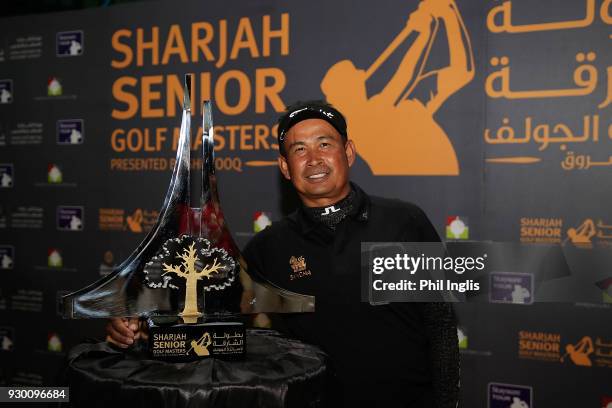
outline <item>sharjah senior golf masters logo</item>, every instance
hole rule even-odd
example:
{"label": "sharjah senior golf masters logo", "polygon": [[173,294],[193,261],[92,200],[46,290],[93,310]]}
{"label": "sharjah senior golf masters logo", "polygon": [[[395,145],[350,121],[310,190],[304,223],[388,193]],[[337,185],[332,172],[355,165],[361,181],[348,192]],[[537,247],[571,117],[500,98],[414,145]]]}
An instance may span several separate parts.
{"label": "sharjah senior golf masters logo", "polygon": [[230,285],[235,280],[235,262],[224,249],[213,247],[207,239],[184,235],[180,237],[168,240],[156,256],[145,266],[146,284],[149,288],[157,289],[161,288],[177,290],[184,288],[183,310],[179,314],[186,323],[194,323],[203,313],[199,310],[198,297],[198,288],[201,287],[203,291],[220,290]]}
{"label": "sharjah senior golf masters logo", "polygon": [[[521,359],[537,360],[586,367],[601,367],[612,368],[612,340],[606,337],[585,335],[577,336],[563,336],[559,333],[520,330],[518,333],[518,357]],[[565,337],[571,338],[569,342]]]}
{"label": "sharjah senior golf masters logo", "polygon": [[[403,29],[367,70],[357,69],[351,60],[343,60],[330,67],[320,84],[328,102],[334,105],[347,116],[348,135],[356,142],[361,156],[368,164],[374,175],[459,175],[459,165],[454,147],[445,131],[435,119],[436,112],[447,102],[448,98],[469,83],[474,78],[474,61],[470,38],[457,7],[453,1],[422,1],[417,10],[412,13]],[[396,71],[380,92],[371,96],[367,96],[366,83],[381,66],[412,34],[416,32],[416,38],[406,51]],[[432,48],[438,37],[446,36],[449,65],[433,71],[426,68]],[[392,146],[386,150],[380,146]]]}

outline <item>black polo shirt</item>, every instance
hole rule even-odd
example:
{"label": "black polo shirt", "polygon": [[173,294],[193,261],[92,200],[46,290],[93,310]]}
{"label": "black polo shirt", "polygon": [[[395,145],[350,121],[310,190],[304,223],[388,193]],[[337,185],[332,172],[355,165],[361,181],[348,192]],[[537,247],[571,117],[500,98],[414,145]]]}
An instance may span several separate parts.
{"label": "black polo shirt", "polygon": [[290,291],[315,296],[315,313],[277,314],[281,320],[282,330],[306,342],[318,345],[329,354],[337,377],[337,386],[343,406],[394,407],[433,407],[431,362],[428,332],[423,319],[422,304],[406,303],[373,306],[361,301],[360,274],[361,242],[438,242],[439,237],[423,211],[416,205],[396,200],[368,196],[357,186],[352,184],[356,194],[352,210],[337,226],[335,231],[316,221],[302,208],[257,234],[247,245],[243,253],[249,268],[254,269],[274,283]]}

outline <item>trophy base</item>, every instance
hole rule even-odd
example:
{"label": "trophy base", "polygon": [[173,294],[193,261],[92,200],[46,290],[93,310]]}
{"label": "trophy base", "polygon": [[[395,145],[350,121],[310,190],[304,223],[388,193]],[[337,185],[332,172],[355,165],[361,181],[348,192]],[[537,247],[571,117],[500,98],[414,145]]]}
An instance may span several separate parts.
{"label": "trophy base", "polygon": [[228,360],[242,360],[246,354],[246,335],[244,323],[232,321],[204,321],[200,319],[195,324],[185,324],[180,317],[153,316],[148,318],[149,332],[149,342],[148,346],[150,358],[175,362],[187,362],[212,357]]}

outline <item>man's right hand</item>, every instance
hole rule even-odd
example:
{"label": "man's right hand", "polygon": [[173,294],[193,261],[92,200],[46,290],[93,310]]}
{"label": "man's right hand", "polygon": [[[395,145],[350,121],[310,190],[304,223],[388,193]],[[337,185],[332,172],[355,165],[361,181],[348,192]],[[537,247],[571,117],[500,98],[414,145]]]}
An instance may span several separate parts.
{"label": "man's right hand", "polygon": [[141,336],[141,332],[138,318],[110,318],[106,328],[107,335],[106,340],[111,343],[112,343],[121,348],[126,348],[130,346]]}

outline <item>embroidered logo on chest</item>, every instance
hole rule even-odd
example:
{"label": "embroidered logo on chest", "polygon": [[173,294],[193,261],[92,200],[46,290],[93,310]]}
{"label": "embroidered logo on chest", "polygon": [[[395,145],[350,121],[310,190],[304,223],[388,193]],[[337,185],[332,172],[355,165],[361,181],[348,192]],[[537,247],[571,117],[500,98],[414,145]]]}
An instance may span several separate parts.
{"label": "embroidered logo on chest", "polygon": [[291,265],[292,272],[289,276],[289,280],[293,280],[312,276],[311,270],[307,269],[305,258],[302,256],[298,257],[292,256],[289,261],[290,267]]}

